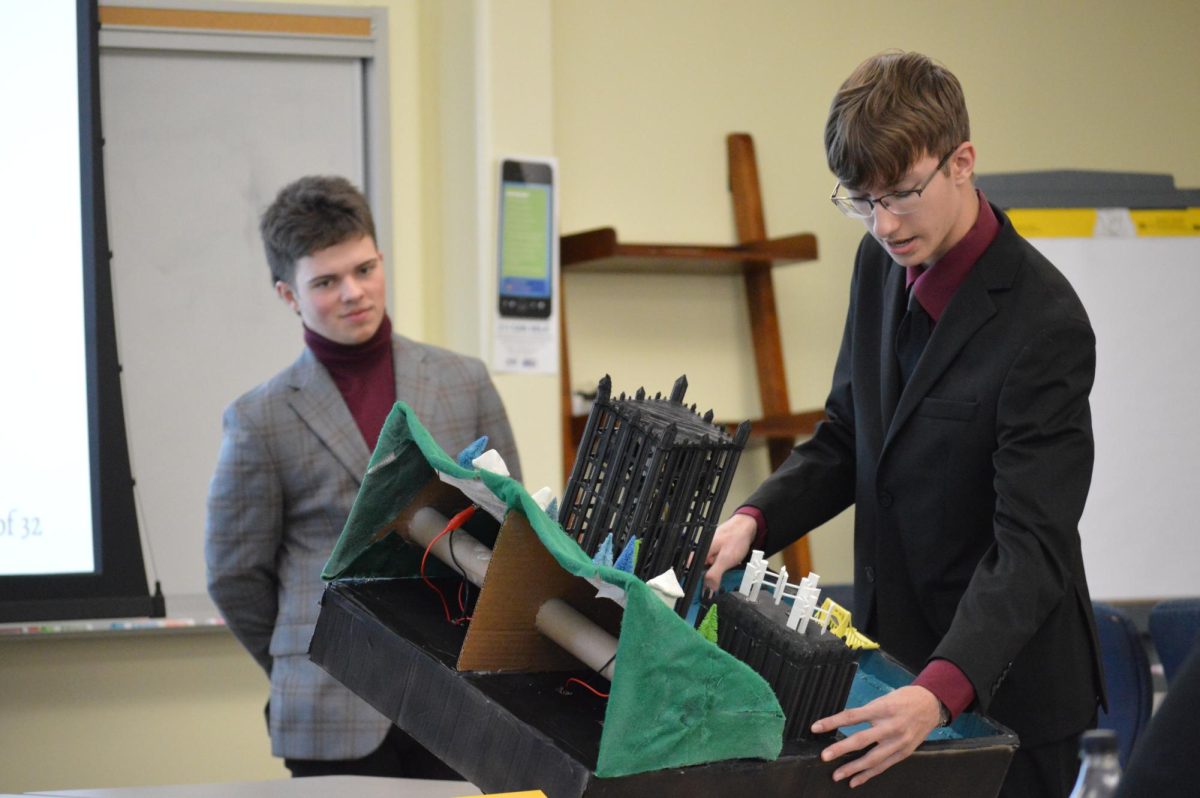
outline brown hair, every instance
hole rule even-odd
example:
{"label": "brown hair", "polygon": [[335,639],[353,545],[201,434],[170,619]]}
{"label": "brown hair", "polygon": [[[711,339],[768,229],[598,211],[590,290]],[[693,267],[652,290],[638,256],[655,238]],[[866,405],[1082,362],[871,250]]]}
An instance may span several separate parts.
{"label": "brown hair", "polygon": [[284,187],[260,219],[260,230],[273,283],[280,281],[291,283],[294,278],[296,261],[313,253],[353,238],[376,235],[372,215],[365,197],[349,180],[335,176],[305,176]]}
{"label": "brown hair", "polygon": [[912,164],[926,154],[941,158],[970,137],[969,121],[961,84],[948,69],[920,53],[889,51],[868,59],[858,66],[840,87],[832,101],[825,129],[825,144],[829,168],[845,186],[857,189],[869,186],[892,186],[902,179]]}

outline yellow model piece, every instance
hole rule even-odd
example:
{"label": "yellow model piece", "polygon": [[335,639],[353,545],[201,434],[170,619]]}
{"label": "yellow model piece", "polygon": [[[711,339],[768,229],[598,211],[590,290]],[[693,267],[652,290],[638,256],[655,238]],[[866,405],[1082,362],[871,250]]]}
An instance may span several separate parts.
{"label": "yellow model piece", "polygon": [[847,646],[852,649],[876,649],[880,646],[852,626],[851,621],[851,613],[830,598],[826,598],[819,611],[829,616],[828,631],[838,637],[842,638]]}

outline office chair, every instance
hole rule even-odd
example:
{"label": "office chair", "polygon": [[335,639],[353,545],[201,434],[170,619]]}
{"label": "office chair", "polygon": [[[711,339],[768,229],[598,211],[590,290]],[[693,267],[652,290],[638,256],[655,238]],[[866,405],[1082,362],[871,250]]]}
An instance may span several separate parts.
{"label": "office chair", "polygon": [[1119,741],[1119,756],[1123,768],[1127,763],[1136,739],[1149,723],[1152,705],[1152,682],[1148,657],[1140,634],[1132,620],[1122,611],[1109,605],[1094,601],[1093,606],[1100,643],[1108,700],[1108,712],[1100,711],[1098,727],[1117,731]]}
{"label": "office chair", "polygon": [[1200,597],[1161,601],[1151,609],[1149,620],[1149,629],[1169,686],[1187,656],[1200,635]]}

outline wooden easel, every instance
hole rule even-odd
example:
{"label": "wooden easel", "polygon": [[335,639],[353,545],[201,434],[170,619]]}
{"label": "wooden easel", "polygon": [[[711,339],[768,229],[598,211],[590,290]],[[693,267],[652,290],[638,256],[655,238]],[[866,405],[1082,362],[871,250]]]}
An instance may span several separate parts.
{"label": "wooden easel", "polygon": [[[703,274],[741,274],[744,280],[763,418],[752,422],[751,438],[766,439],[772,471],[778,468],[789,454],[797,437],[811,435],[823,415],[821,410],[791,413],[772,275],[773,266],[815,260],[818,252],[814,235],[800,234],[768,240],[753,140],[749,134],[735,132],[727,137],[729,180],[738,244],[731,247],[659,244],[628,244],[618,242],[615,229],[603,228],[561,237],[560,263],[564,273],[573,272]],[[572,415],[565,304],[560,300],[560,386],[564,480],[569,476],[586,417]],[[807,540],[802,538],[783,552],[788,573],[805,575],[812,569]]]}

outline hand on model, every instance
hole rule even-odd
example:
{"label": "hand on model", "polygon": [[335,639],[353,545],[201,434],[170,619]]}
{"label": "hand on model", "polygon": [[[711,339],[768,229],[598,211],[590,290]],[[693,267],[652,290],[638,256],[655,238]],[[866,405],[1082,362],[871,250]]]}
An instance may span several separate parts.
{"label": "hand on model", "polygon": [[812,729],[815,733],[825,733],[840,727],[869,723],[869,727],[828,746],[822,751],[821,758],[827,762],[875,744],[866,754],[842,765],[833,774],[834,782],[850,778],[850,787],[858,787],[909,756],[941,721],[941,708],[938,699],[924,687],[909,685],[887,694],[861,707],[847,710],[815,722]]}
{"label": "hand on model", "polygon": [[731,568],[739,566],[746,557],[757,534],[757,524],[754,518],[744,515],[736,514],[717,527],[705,563],[708,568],[705,578],[705,588],[715,593],[719,588],[723,574]]}

